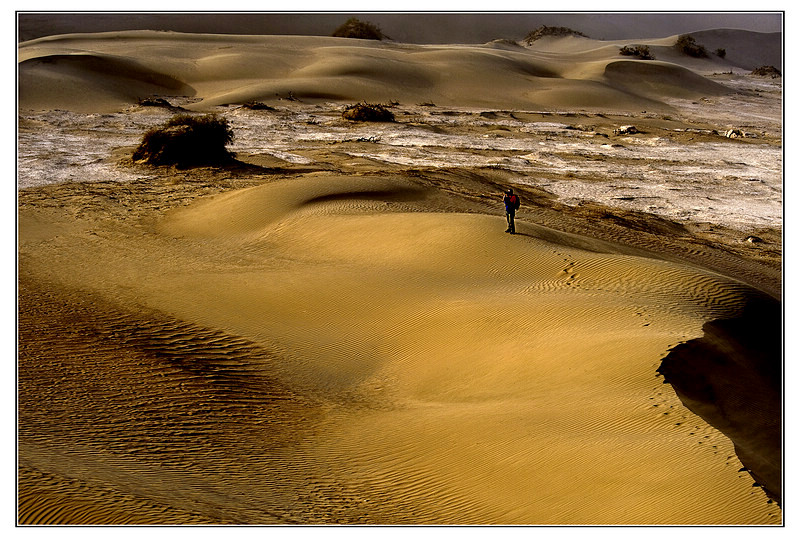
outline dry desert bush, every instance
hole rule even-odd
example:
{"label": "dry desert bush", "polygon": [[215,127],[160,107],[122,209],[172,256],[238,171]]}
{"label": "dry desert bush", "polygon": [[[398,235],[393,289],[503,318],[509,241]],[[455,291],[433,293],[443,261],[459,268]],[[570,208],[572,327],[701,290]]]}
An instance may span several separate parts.
{"label": "dry desert bush", "polygon": [[626,45],[620,49],[620,54],[627,56],[634,56],[640,59],[645,60],[653,60],[654,56],[650,52],[648,45]]}
{"label": "dry desert bush", "polygon": [[704,46],[696,43],[695,38],[690,35],[680,35],[676,42],[675,46],[680,52],[689,56],[697,58],[708,58],[708,53]]}
{"label": "dry desert bush", "polygon": [[348,120],[357,121],[384,122],[393,122],[395,119],[394,114],[383,105],[377,104],[369,104],[364,102],[353,105],[347,106],[343,112],[342,117]]}
{"label": "dry desert bush", "polygon": [[242,107],[251,110],[261,111],[259,110],[270,111],[275,111],[276,109],[262,102],[258,101],[248,101],[243,104]]}
{"label": "dry desert bush", "polygon": [[588,37],[583,33],[567,27],[549,26],[545,26],[543,25],[531,32],[524,38],[524,42],[529,45],[539,39],[549,36],[561,37],[566,36]]}
{"label": "dry desert bush", "polygon": [[148,97],[139,100],[138,105],[145,107],[161,107],[170,109],[174,108],[170,102],[165,99],[158,97]]}
{"label": "dry desert bush", "polygon": [[233,140],[233,132],[226,119],[212,115],[199,115],[181,114],[172,117],[163,125],[149,129],[143,136],[140,144],[133,153],[132,159],[155,165],[174,165],[180,167],[187,167],[224,164],[233,160],[233,154],[226,148]]}
{"label": "dry desert bush", "polygon": [[752,74],[760,76],[769,76],[773,78],[780,77],[782,73],[777,68],[771,65],[766,66],[761,66],[753,70]]}
{"label": "dry desert bush", "polygon": [[333,37],[354,38],[358,39],[381,40],[388,37],[384,35],[380,28],[374,24],[362,21],[356,18],[350,18],[343,24],[336,29],[332,34]]}

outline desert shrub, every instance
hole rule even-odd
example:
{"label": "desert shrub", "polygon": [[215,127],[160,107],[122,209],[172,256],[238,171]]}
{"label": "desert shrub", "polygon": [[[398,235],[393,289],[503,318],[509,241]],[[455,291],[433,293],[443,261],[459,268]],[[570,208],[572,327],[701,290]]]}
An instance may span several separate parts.
{"label": "desert shrub", "polygon": [[346,107],[342,114],[344,119],[355,121],[390,122],[395,120],[394,114],[384,106],[379,104],[370,104],[362,102],[357,104]]}
{"label": "desert shrub", "polygon": [[156,165],[173,165],[184,167],[221,164],[232,160],[233,154],[225,147],[233,141],[233,132],[226,119],[211,115],[199,115],[180,114],[171,118],[163,125],[150,129],[144,134],[140,144],[136,149],[132,157],[134,161],[142,161]]}
{"label": "desert shrub", "polygon": [[158,97],[148,97],[139,100],[138,104],[141,106],[156,107],[170,108],[174,108],[173,105],[166,100],[162,98]]}
{"label": "desert shrub", "polygon": [[714,54],[720,58],[725,58],[726,54],[726,49],[722,48],[717,48],[714,52]]}
{"label": "desert shrub", "polygon": [[695,39],[690,35],[680,35],[676,42],[675,46],[680,52],[689,56],[697,58],[705,58],[709,56],[704,46],[697,44]]}
{"label": "desert shrub", "polygon": [[554,36],[558,37],[565,36],[572,36],[587,37],[586,35],[578,31],[566,27],[548,26],[543,25],[531,32],[524,38],[524,42],[529,45],[539,39],[549,36]]}
{"label": "desert shrub", "polygon": [[777,77],[781,77],[781,72],[775,67],[771,65],[767,66],[762,66],[755,69],[752,73],[753,75]]}
{"label": "desert shrub", "polygon": [[361,21],[356,18],[350,18],[332,33],[332,37],[337,37],[352,38],[374,40],[382,40],[387,37],[383,34],[379,27],[371,23]]}
{"label": "desert shrub", "polygon": [[651,54],[647,45],[628,45],[620,48],[620,54],[627,56],[634,56],[640,59],[647,60],[653,60],[654,58]]}
{"label": "desert shrub", "polygon": [[250,110],[255,110],[257,111],[262,110],[271,111],[275,111],[276,109],[262,102],[256,101],[250,101],[243,103],[243,107]]}

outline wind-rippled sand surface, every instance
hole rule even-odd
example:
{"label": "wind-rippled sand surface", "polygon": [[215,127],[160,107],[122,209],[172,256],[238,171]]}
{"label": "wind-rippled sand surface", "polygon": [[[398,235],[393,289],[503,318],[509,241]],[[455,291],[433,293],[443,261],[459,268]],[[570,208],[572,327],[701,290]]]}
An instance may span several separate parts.
{"label": "wind-rippled sand surface", "polygon": [[[143,130],[169,117],[169,109],[130,107],[89,112],[25,88],[20,118],[19,474],[18,517],[20,524],[780,524],[780,353],[781,123],[771,118],[781,91],[765,78],[717,76],[732,89],[727,97],[707,84],[665,113],[664,100],[587,110],[510,105],[511,90],[493,108],[484,103],[481,85],[446,104],[433,70],[466,63],[472,73],[458,78],[464,84],[500,61],[508,83],[519,89],[524,76],[584,75],[587,68],[549,60],[547,53],[497,55],[498,48],[423,49],[304,38],[264,39],[296,65],[287,74],[245,84],[241,77],[265,62],[251,53],[258,38],[176,37],[165,65],[195,89],[173,92],[172,102],[206,103],[230,120],[241,165],[224,169],[163,170],[127,162]],[[400,80],[431,86],[399,90],[395,123],[352,124],[339,117],[345,103],[322,98],[278,101],[270,111],[245,110],[242,98],[275,83],[307,84],[310,75],[343,97],[350,76],[359,85],[367,68],[372,82]],[[24,43],[28,88],[61,64],[55,44]],[[731,140],[720,133],[726,99],[753,107],[746,137]],[[523,198],[515,236],[507,235],[499,198],[511,185]],[[122,43],[90,37],[72,38],[72,48],[115,49]],[[221,48],[184,69],[180,49]],[[169,45],[161,34],[133,33],[128,49],[142,41]],[[103,81],[103,100],[117,102],[125,90]],[[615,137],[614,128],[635,123],[641,134]],[[698,358],[719,350],[724,368]],[[318,62],[287,55],[310,48]],[[725,377],[731,367],[742,372],[737,385]],[[587,57],[569,43],[564,56]],[[129,61],[122,68],[130,79],[137,67]]]}

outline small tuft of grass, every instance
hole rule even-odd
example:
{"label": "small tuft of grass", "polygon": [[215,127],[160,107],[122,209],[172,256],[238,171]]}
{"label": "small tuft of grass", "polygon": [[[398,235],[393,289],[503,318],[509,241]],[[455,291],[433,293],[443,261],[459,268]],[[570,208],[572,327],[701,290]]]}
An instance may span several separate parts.
{"label": "small tuft of grass", "polygon": [[154,165],[174,165],[178,167],[191,167],[226,164],[233,160],[233,154],[225,147],[233,141],[233,132],[226,119],[212,115],[197,115],[181,114],[172,117],[165,124],[150,129],[144,134],[140,144],[133,153],[132,160],[141,161]]}

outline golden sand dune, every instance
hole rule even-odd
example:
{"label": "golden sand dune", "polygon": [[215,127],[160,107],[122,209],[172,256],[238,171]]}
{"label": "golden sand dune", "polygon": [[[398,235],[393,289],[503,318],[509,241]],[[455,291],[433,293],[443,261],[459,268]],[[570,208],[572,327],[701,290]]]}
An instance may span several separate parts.
{"label": "golden sand dune", "polygon": [[[499,48],[493,44],[429,46],[319,37],[271,37],[186,34],[166,32],[121,32],[45,37],[20,44],[20,89],[24,107],[75,108],[82,110],[120,109],[150,95],[181,95],[201,98],[194,108],[259,100],[273,101],[276,96],[292,95],[307,99],[352,99],[385,102],[402,96],[405,103],[431,102],[451,106],[465,105],[512,109],[661,107],[664,96],[695,96],[720,92],[721,87],[686,68],[686,64],[728,71],[731,65],[723,61],[697,63],[675,54],[671,40],[653,41],[659,61],[631,61],[618,53],[624,43],[577,38],[543,39],[526,48]],[[655,84],[662,80],[675,86],[659,92]],[[642,80],[652,84],[642,90]],[[753,45],[759,38],[748,38]]]}
{"label": "golden sand dune", "polygon": [[[299,103],[313,121],[324,100],[441,104],[440,115],[409,114],[401,132],[435,134],[451,143],[439,157],[489,150],[477,143],[451,144],[455,133],[490,142],[514,137],[512,118],[543,145],[564,140],[550,131],[570,132],[567,149],[549,154],[509,147],[491,164],[459,167],[375,157],[400,145],[333,136],[333,125],[319,126],[312,144],[297,140],[303,164],[254,150],[229,169],[156,170],[135,179],[47,184],[19,192],[19,524],[780,524],[780,462],[780,302],[780,262],[769,250],[781,228],[760,245],[742,242],[714,224],[703,231],[649,214],[587,204],[563,205],[542,187],[522,182],[523,206],[514,236],[506,234],[500,198],[514,172],[501,166],[508,159],[532,162],[527,174],[563,180],[553,165],[582,171],[576,161],[602,161],[615,123],[592,106],[638,115],[678,98],[688,104],[702,96],[728,96],[730,90],[703,74],[711,62],[681,62],[670,50],[675,38],[651,40],[659,60],[638,62],[618,55],[620,43],[573,38],[543,40],[532,45],[409,45],[317,37],[199,35],[143,31],[46,37],[20,44],[20,109],[32,118],[39,109],[165,116],[170,110],[132,108],[141,96],[181,96],[184,108],[203,111],[248,101]],[[640,166],[640,144],[693,142],[700,133],[663,115],[659,134],[618,144],[623,163]],[[569,128],[532,112],[521,119],[503,109],[569,112]],[[290,137],[300,132],[279,109],[271,124]],[[472,107],[482,121],[447,123],[464,107]],[[103,123],[97,134],[121,134],[123,122]],[[357,136],[374,130],[336,122]],[[258,125],[237,114],[255,139]],[[112,155],[119,164],[131,150],[122,147]],[[754,150],[775,139],[749,139]]]}
{"label": "golden sand dune", "polygon": [[[92,253],[76,260],[78,246],[47,257],[50,279],[98,292],[116,306],[156,311],[164,318],[110,320],[104,327],[109,344],[124,343],[147,374],[123,394],[99,379],[103,405],[88,405],[84,412],[96,417],[88,431],[124,463],[96,468],[104,482],[149,487],[153,461],[159,461],[158,485],[178,488],[175,497],[153,488],[159,502],[169,504],[164,520],[190,521],[189,511],[223,522],[252,523],[294,522],[603,524],[769,523],[775,514],[740,473],[731,442],[685,408],[654,374],[669,348],[700,335],[704,322],[736,316],[752,296],[745,285],[692,268],[616,252],[587,250],[594,242],[552,232],[523,223],[516,238],[504,234],[502,217],[413,211],[425,191],[408,179],[320,176],[281,180],[204,199],[166,214],[151,230],[137,233],[135,247],[118,238],[94,242]],[[93,452],[76,447],[52,464],[50,434],[39,434],[21,448],[29,468],[79,480]],[[195,477],[201,487],[192,497],[205,505],[189,508],[180,496]],[[316,489],[304,514],[285,501]],[[99,507],[94,519],[127,520],[120,512],[108,518]],[[64,517],[79,523],[92,517]],[[22,504],[36,512],[39,502]]]}

